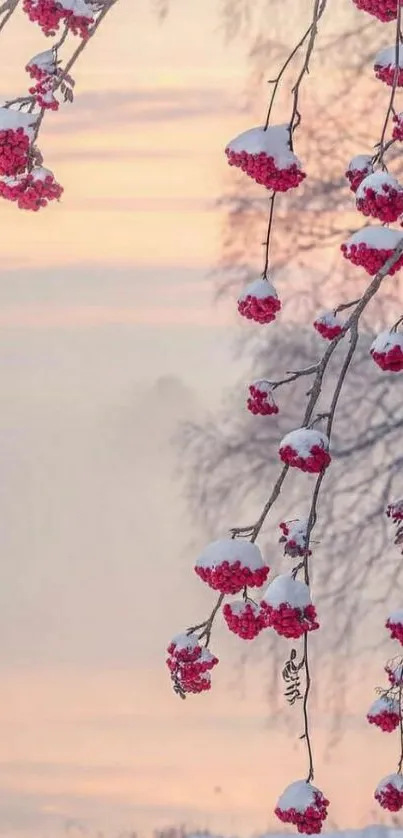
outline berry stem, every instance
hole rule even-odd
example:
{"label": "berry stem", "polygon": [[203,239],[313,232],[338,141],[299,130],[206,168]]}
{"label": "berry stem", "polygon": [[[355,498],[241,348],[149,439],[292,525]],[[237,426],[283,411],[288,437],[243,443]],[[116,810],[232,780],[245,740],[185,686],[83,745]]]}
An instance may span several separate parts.
{"label": "berry stem", "polygon": [[268,229],[267,227],[266,241],[264,242],[265,250],[265,260],[264,267],[262,275],[263,279],[267,279],[267,275],[269,268],[269,257],[270,241],[273,221],[274,213],[274,206],[276,195],[274,191],[270,199],[269,206],[270,207],[269,212]]}
{"label": "berry stem", "polygon": [[398,764],[397,773],[401,774],[403,765],[403,719],[402,696],[403,689],[402,672],[402,664],[400,664],[400,679],[398,700],[399,704],[399,723],[400,745],[400,755]]}
{"label": "berry stem", "polygon": [[291,91],[293,95],[293,102],[292,111],[289,123],[290,148],[293,149],[293,132],[301,124],[301,115],[298,108],[300,87],[305,75],[309,75],[309,64],[314,47],[316,38],[318,31],[318,23],[326,8],[327,0],[314,0],[312,23],[309,28],[309,40],[302,68],[296,81]]}
{"label": "berry stem", "polygon": [[197,631],[202,630],[199,636],[199,640],[205,638],[205,645],[208,646],[210,640],[212,628],[216,615],[220,608],[224,599],[225,595],[224,593],[220,593],[216,603],[209,617],[202,623],[192,627],[187,630],[187,635],[192,634]]}
{"label": "berry stem", "polygon": [[385,168],[383,161],[384,155],[388,147],[389,148],[393,141],[385,144],[385,138],[390,118],[394,110],[394,102],[399,75],[399,65],[401,42],[401,28],[402,10],[401,3],[398,1],[397,6],[396,31],[395,40],[395,65],[393,81],[389,102],[383,125],[377,153],[374,160],[383,166]]}

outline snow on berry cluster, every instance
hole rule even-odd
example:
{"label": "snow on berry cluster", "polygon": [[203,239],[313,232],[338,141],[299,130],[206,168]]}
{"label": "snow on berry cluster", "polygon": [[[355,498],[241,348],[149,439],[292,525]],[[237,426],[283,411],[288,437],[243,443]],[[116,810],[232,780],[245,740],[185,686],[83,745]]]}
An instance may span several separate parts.
{"label": "snow on berry cluster", "polygon": [[291,558],[302,557],[311,555],[311,550],[306,550],[307,537],[308,519],[296,519],[292,521],[282,522],[278,525],[283,533],[278,542],[284,544],[284,554],[290,556]]}
{"label": "snow on berry cluster", "polygon": [[229,165],[238,167],[259,184],[276,192],[284,192],[299,186],[305,176],[300,162],[290,147],[290,133],[287,125],[276,125],[265,128],[261,127],[249,129],[238,136],[228,144],[225,150],[228,159]]}
{"label": "snow on berry cluster", "polygon": [[322,792],[307,781],[301,780],[293,783],[287,787],[281,795],[278,801],[275,809],[275,813],[280,820],[284,823],[295,825],[299,833],[312,834],[317,834],[321,832],[323,823],[327,818],[329,802],[325,797]]}
{"label": "snow on berry cluster", "polygon": [[35,56],[30,60],[26,66],[26,70],[35,82],[35,84],[29,88],[29,93],[34,96],[35,102],[41,109],[57,111],[59,107],[59,103],[54,94],[55,85],[62,74],[59,68],[58,68],[54,50],[50,49]]}
{"label": "snow on berry cluster", "polygon": [[263,595],[261,606],[266,626],[274,629],[276,633],[287,638],[297,639],[308,632],[320,628],[317,619],[316,610],[312,603],[309,589],[307,585],[288,574],[277,576],[268,586]]}
{"label": "snow on berry cluster", "polygon": [[390,331],[384,331],[378,335],[371,345],[370,352],[371,356],[375,362],[383,371],[398,372],[403,370],[403,333],[392,330]]}
{"label": "snow on berry cluster", "polygon": [[23,0],[23,9],[32,22],[38,23],[43,32],[47,36],[54,36],[59,29],[61,23],[63,22],[73,34],[78,35],[85,40],[89,35],[89,28],[94,22],[94,14],[91,6],[91,2],[85,2],[85,0]]}
{"label": "snow on berry cluster", "polygon": [[381,807],[392,812],[397,812],[401,810],[403,806],[403,778],[401,774],[394,773],[383,778],[379,783],[375,791],[374,797],[377,800]]}
{"label": "snow on berry cluster", "polygon": [[246,586],[251,587],[261,587],[267,579],[269,568],[264,562],[260,551],[256,544],[242,539],[219,539],[211,543],[206,547],[200,557],[196,560],[195,570],[198,576],[212,588],[226,594],[237,594]]}
{"label": "snow on berry cluster", "polygon": [[372,724],[378,727],[384,732],[392,732],[398,727],[400,720],[400,708],[399,704],[395,699],[381,696],[371,706],[367,714],[367,719],[371,725]]}
{"label": "snow on berry cluster", "polygon": [[384,48],[377,53],[374,63],[375,76],[389,86],[394,86],[395,82],[397,87],[403,86],[403,56],[402,51],[400,51],[399,58],[399,63],[397,67],[396,62],[396,48],[394,44],[393,46]]}
{"label": "snow on berry cluster", "polygon": [[18,175],[14,178],[10,177],[5,177],[0,180],[0,196],[8,200],[16,202],[19,208],[36,212],[42,207],[46,207],[49,202],[55,200],[59,200],[63,192],[63,188],[56,181],[52,172],[44,167],[34,167],[28,174]]}
{"label": "snow on berry cluster", "polygon": [[256,603],[249,600],[237,600],[225,604],[223,608],[223,615],[229,629],[241,638],[247,640],[254,639],[265,627],[265,620],[260,606]]}
{"label": "snow on berry cluster", "polygon": [[300,469],[305,472],[316,473],[318,474],[328,467],[331,461],[331,457],[329,453],[329,440],[325,434],[315,429],[304,428],[300,428],[289,433],[283,438],[280,444],[279,453],[281,460],[291,467]]}
{"label": "snow on berry cluster", "polygon": [[349,182],[351,191],[356,192],[361,183],[367,176],[373,172],[372,158],[370,155],[360,154],[354,157],[350,162],[345,173],[345,175]]}
{"label": "snow on berry cluster", "polygon": [[387,173],[382,171],[378,171],[366,176],[357,189],[356,194],[356,208],[366,216],[370,216],[386,223],[394,222],[400,217],[403,211],[403,189],[395,178]]}
{"label": "snow on berry cluster", "polygon": [[[373,276],[382,269],[393,254],[396,248],[402,239],[402,234],[396,230],[381,226],[372,226],[363,228],[355,233],[345,242],[341,246],[341,250],[345,258],[352,262],[353,264],[364,268],[369,275]],[[394,275],[403,265],[403,255],[401,255],[389,270],[387,275]]]}
{"label": "snow on berry cluster", "polygon": [[313,325],[317,332],[324,338],[328,340],[332,340],[343,332],[343,324],[338,317],[336,313],[332,311],[321,313],[314,321]]}
{"label": "snow on berry cluster", "polygon": [[211,686],[211,677],[210,672],[219,661],[206,647],[202,647],[197,636],[193,633],[188,634],[184,633],[175,637],[168,647],[167,665],[176,691],[184,694],[189,693],[198,693],[210,690]]}
{"label": "snow on berry cluster", "polygon": [[274,399],[273,392],[270,383],[264,380],[255,380],[249,387],[249,396],[247,400],[247,407],[250,412],[255,415],[261,415],[263,416],[276,414],[279,412],[278,407]]}
{"label": "snow on berry cluster", "polygon": [[267,324],[271,322],[275,319],[277,313],[281,308],[281,304],[276,291],[271,281],[265,278],[258,278],[247,285],[238,298],[238,310],[241,315],[246,318],[262,324]]}

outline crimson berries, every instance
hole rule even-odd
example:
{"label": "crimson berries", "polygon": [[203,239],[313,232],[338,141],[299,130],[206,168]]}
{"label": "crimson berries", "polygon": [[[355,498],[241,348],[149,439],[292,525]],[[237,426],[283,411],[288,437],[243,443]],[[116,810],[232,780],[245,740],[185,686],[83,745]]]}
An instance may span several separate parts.
{"label": "crimson berries", "polygon": [[313,324],[314,327],[322,337],[328,340],[332,340],[343,332],[343,325],[337,316],[333,311],[323,313],[316,318]]}
{"label": "crimson berries", "polygon": [[371,706],[367,714],[367,719],[369,723],[377,726],[384,732],[393,732],[399,724],[400,720],[400,704],[396,700],[385,697],[379,697]]}
{"label": "crimson berries", "polygon": [[62,20],[73,34],[77,34],[85,40],[89,35],[89,27],[94,21],[93,11],[90,4],[84,0],[23,0],[23,9],[31,21],[38,23],[42,30],[46,36],[54,36],[59,28]]}
{"label": "crimson berries", "polygon": [[240,314],[250,320],[263,324],[267,324],[271,322],[275,319],[277,313],[281,308],[281,304],[276,291],[272,283],[267,278],[259,278],[247,285],[238,298],[238,310]]}
{"label": "crimson berries", "polygon": [[34,56],[28,63],[25,69],[35,81],[35,85],[28,90],[35,98],[36,103],[40,108],[54,110],[58,110],[59,104],[54,94],[54,90],[57,79],[61,76],[61,72],[57,67],[55,52],[51,49]]}
{"label": "crimson berries", "polygon": [[235,594],[241,591],[245,586],[252,587],[261,587],[267,579],[269,568],[264,562],[260,551],[256,544],[242,539],[235,539],[225,538],[210,543],[196,561],[195,570],[199,577],[212,588],[226,594]]}
{"label": "crimson berries", "polygon": [[168,647],[167,665],[173,682],[174,690],[184,697],[186,693],[198,693],[209,690],[211,686],[210,670],[218,663],[218,659],[206,647],[202,647],[197,636],[193,633],[188,634],[184,633],[175,637]]}
{"label": "crimson berries", "polygon": [[[364,227],[352,235],[341,247],[344,257],[356,265],[362,267],[372,276],[376,274],[381,270],[392,255],[394,251],[403,239],[403,235],[396,230],[381,226]],[[387,275],[393,275],[403,266],[403,255],[401,255],[389,270]]]}
{"label": "crimson berries", "polygon": [[331,461],[329,450],[329,441],[326,435],[314,429],[305,428],[301,428],[287,434],[280,443],[279,454],[282,461],[292,467],[297,468],[305,472],[315,473],[319,473],[328,467]]}
{"label": "crimson berries", "polygon": [[57,183],[52,172],[44,167],[34,167],[29,173],[20,175],[13,178],[7,177],[0,179],[0,195],[6,199],[17,202],[19,208],[36,212],[42,207],[46,207],[50,200],[59,200],[63,192],[63,187]]}
{"label": "crimson berries", "polygon": [[254,639],[262,630],[265,626],[265,621],[259,605],[250,601],[239,600],[224,604],[223,614],[229,629],[243,639],[248,640]]}
{"label": "crimson berries", "polygon": [[[279,525],[282,532],[279,542],[284,544],[284,554],[289,556],[292,558],[303,557],[307,554],[306,547],[308,520],[306,519],[301,520],[296,519],[292,521],[282,522]],[[308,549],[308,555],[311,555],[311,551]]]}
{"label": "crimson berries", "polygon": [[362,212],[365,216],[371,216],[385,223],[394,222],[399,218],[403,211],[403,189],[397,180],[386,172],[378,171],[367,176],[361,183],[357,189],[356,196],[356,205],[358,210]]}
{"label": "crimson berries", "polygon": [[390,503],[386,509],[386,513],[387,517],[391,518],[394,524],[403,520],[403,499],[399,499],[395,501]]}
{"label": "crimson berries", "polygon": [[402,646],[403,644],[403,609],[394,611],[390,614],[386,621],[386,626],[390,631],[391,639],[397,639]]}
{"label": "crimson berries", "polygon": [[290,138],[288,125],[275,125],[267,128],[259,127],[247,130],[238,136],[228,144],[225,150],[228,159],[229,165],[241,168],[245,173],[259,184],[263,185],[269,190],[284,192],[299,185],[306,175],[302,170],[300,162],[290,148]]}
{"label": "crimson berries", "polygon": [[280,797],[274,812],[283,823],[295,824],[299,833],[312,834],[317,834],[321,832],[323,823],[327,817],[327,809],[329,802],[320,790],[304,780],[300,780],[293,783],[287,787]]}
{"label": "crimson berries", "polygon": [[385,331],[379,334],[373,342],[370,349],[370,354],[377,365],[384,371],[398,372],[403,370],[403,334],[392,330],[393,331]]}
{"label": "crimson berries", "polygon": [[362,181],[367,175],[371,174],[373,170],[372,159],[370,155],[360,154],[352,158],[345,173],[346,178],[349,180],[351,191],[355,192]]}
{"label": "crimson berries", "polygon": [[250,395],[247,401],[247,407],[250,412],[255,415],[263,415],[261,416],[277,414],[279,411],[274,399],[272,389],[269,382],[262,380],[258,380],[249,385],[249,391]]}
{"label": "crimson berries", "polygon": [[375,791],[374,797],[379,803],[381,807],[392,812],[396,812],[401,810],[403,806],[403,778],[401,774],[394,773],[383,778],[379,783]]}
{"label": "crimson berries", "polygon": [[31,114],[0,107],[0,175],[13,176],[21,173],[27,168],[30,145],[34,135],[34,128],[36,117]]}
{"label": "crimson berries", "polygon": [[266,626],[272,628],[280,635],[288,638],[297,639],[308,632],[319,628],[315,607],[312,605],[309,588],[306,584],[288,575],[280,575],[269,584],[264,593],[261,603],[261,608]]}
{"label": "crimson berries", "polygon": [[393,686],[401,686],[403,683],[403,664],[399,664],[398,666],[393,667],[390,665],[385,665],[385,671],[388,676],[389,683]]}
{"label": "crimson berries", "polygon": [[398,0],[353,0],[358,9],[366,12],[374,16],[382,22],[388,22],[397,18]]}
{"label": "crimson berries", "polygon": [[[384,48],[377,53],[374,63],[375,76],[389,86],[393,86],[395,83],[396,59],[396,49],[394,44],[393,46]],[[402,52],[400,49],[399,60],[399,66],[397,70],[396,86],[399,87],[403,86],[403,57]]]}
{"label": "crimson berries", "polygon": [[393,116],[394,128],[393,126],[392,138],[397,141],[403,141],[403,113],[395,113]]}

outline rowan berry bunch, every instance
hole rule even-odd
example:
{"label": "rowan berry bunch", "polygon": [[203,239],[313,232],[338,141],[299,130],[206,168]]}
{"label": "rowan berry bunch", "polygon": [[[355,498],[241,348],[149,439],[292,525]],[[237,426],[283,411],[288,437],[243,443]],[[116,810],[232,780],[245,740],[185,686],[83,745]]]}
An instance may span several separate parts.
{"label": "rowan berry bunch", "polygon": [[[386,84],[385,93],[387,100],[379,137],[375,138],[373,151],[357,149],[356,155],[343,166],[357,220],[357,230],[340,245],[341,255],[369,277],[363,296],[317,314],[312,325],[324,343],[318,339],[318,354],[309,367],[286,371],[280,379],[270,369],[270,348],[267,354],[267,378],[258,378],[250,384],[246,407],[255,418],[252,422],[275,422],[281,407],[283,388],[305,376],[310,380],[299,428],[291,428],[278,442],[279,474],[260,514],[252,525],[231,527],[229,535],[207,546],[194,564],[198,579],[220,593],[208,618],[184,632],[186,637],[196,638],[199,646],[208,650],[216,619],[222,614],[226,628],[242,641],[251,642],[270,631],[293,642],[282,672],[288,704],[302,707],[302,741],[307,753],[307,777],[292,782],[280,796],[274,812],[283,823],[293,824],[299,833],[314,834],[320,832],[330,804],[323,792],[314,786],[314,763],[309,702],[312,677],[309,654],[323,616],[317,611],[311,583],[311,566],[315,559],[315,543],[312,537],[318,516],[318,503],[327,471],[332,468],[332,435],[340,396],[359,341],[362,316],[374,298],[403,266],[403,187],[388,169],[390,148],[403,141],[403,112],[395,108],[399,87],[403,85],[402,0],[352,0],[360,11],[394,30],[394,46],[378,53],[375,60],[375,76]],[[290,190],[303,189],[310,175],[296,153],[297,140],[304,121],[300,106],[300,90],[308,75],[328,0],[312,0],[312,16],[310,25],[275,76],[265,121],[261,125],[245,129],[225,146],[226,161],[256,183],[268,197],[268,217],[262,273],[240,291],[237,306],[246,328],[276,329],[275,320],[281,316],[281,301],[275,285],[272,251],[276,246],[276,211],[279,192],[284,207]],[[381,691],[367,714],[368,723],[387,733],[400,730],[401,754],[396,773],[383,778],[374,793],[378,803],[393,812],[403,807],[402,761],[403,757],[402,709],[403,657],[386,664],[387,688]],[[310,483],[305,514],[279,523],[286,567],[278,576],[270,573],[271,557],[263,556],[256,544],[286,480],[297,479],[300,471]],[[403,372],[403,332],[399,331],[403,317],[377,336],[368,353],[368,364],[376,363],[380,375]],[[291,89],[289,111],[282,111],[277,122],[273,121],[277,93],[284,81],[284,75],[298,58],[299,62]],[[323,385],[338,346],[343,356],[332,394],[325,399]],[[403,543],[403,500],[389,504],[387,514],[397,529],[395,543]],[[385,623],[392,637],[403,646],[403,610],[393,612]]]}
{"label": "rowan berry bunch", "polygon": [[[110,10],[119,0],[10,0],[2,5],[0,12],[0,33],[20,3],[29,20],[38,24],[46,38],[53,38],[61,32],[59,39],[54,41],[52,46],[27,61],[26,70],[32,82],[27,91],[6,102],[5,106],[0,108],[0,197],[16,204],[19,208],[36,212],[62,196],[63,189],[51,171],[43,167],[43,158],[38,146],[39,133],[47,111],[58,111],[62,102],[73,102],[74,80],[70,72],[89,41],[94,35]],[[60,53],[65,51],[72,39],[78,41],[69,57],[61,58]]]}

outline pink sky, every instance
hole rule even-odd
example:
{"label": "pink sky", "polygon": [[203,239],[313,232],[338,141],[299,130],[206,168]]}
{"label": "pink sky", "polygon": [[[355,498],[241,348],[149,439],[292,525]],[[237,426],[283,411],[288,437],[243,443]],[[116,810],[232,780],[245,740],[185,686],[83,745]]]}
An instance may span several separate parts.
{"label": "pink sky", "polygon": [[[242,92],[247,68],[242,44],[225,45],[218,23],[216,0],[196,4],[175,0],[169,19],[160,27],[148,3],[121,0],[76,68],[77,101],[45,119],[41,142],[46,162],[66,188],[62,202],[35,216],[18,212],[14,205],[0,205],[3,269],[0,287],[0,385],[3,396],[0,440],[3,520],[0,542],[3,559],[0,583],[1,691],[0,835],[55,837],[70,819],[113,836],[119,828],[147,831],[176,822],[245,834],[274,825],[271,813],[278,792],[305,771],[303,751],[293,748],[300,728],[297,711],[280,716],[264,698],[266,667],[253,660],[240,678],[238,642],[219,629],[215,647],[223,659],[212,694],[182,703],[172,694],[164,666],[164,647],[170,636],[207,611],[211,598],[192,574],[193,551],[201,547],[206,534],[193,529],[173,473],[176,460],[168,444],[172,427],[158,401],[157,377],[173,374],[190,386],[196,412],[215,407],[219,396],[240,372],[230,354],[236,327],[230,302],[214,308],[206,275],[219,256],[222,214],[213,207],[227,173],[223,150],[227,139],[246,126]],[[328,762],[329,713],[322,695],[317,713],[318,781],[334,800],[333,817],[341,827],[372,822],[372,787],[395,764],[394,742],[367,728],[363,719],[381,665],[376,659],[358,693],[349,695],[346,719],[349,734]],[[42,35],[20,12],[1,39],[3,96],[18,96],[26,86],[25,61],[44,47]]]}

